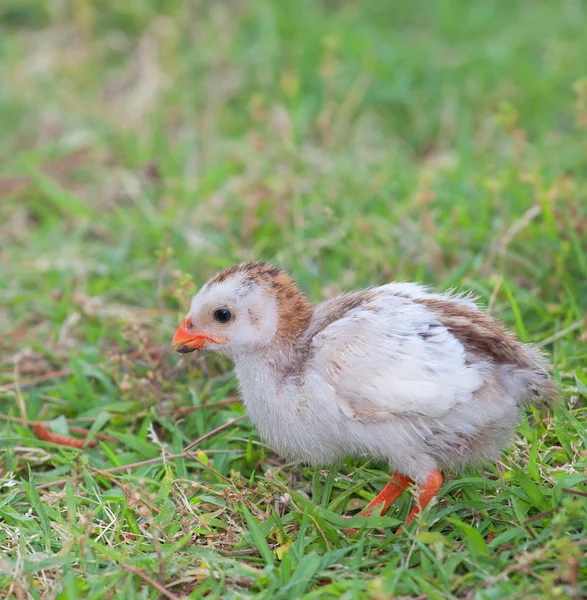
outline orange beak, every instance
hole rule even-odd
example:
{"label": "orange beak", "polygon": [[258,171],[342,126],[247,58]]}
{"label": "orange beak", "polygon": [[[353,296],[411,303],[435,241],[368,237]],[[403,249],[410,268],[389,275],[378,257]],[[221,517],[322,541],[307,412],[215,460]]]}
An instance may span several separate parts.
{"label": "orange beak", "polygon": [[218,344],[222,344],[226,342],[225,338],[218,336],[209,335],[199,331],[193,331],[192,326],[191,319],[186,319],[177,330],[172,340],[172,348],[179,353],[188,353],[205,346],[207,342],[212,342]]}

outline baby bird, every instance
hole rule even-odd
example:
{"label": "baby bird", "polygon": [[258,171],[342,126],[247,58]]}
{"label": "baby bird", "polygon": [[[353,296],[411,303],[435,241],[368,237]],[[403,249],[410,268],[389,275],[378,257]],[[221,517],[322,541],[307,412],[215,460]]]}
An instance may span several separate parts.
{"label": "baby bird", "polygon": [[535,347],[524,344],[465,295],[434,294],[415,283],[393,283],[341,295],[314,306],[287,273],[264,262],[249,262],[228,267],[206,283],[194,297],[188,314],[171,341],[180,354],[206,348],[229,356],[234,362],[244,407],[265,442],[283,457],[315,466],[329,465],[349,454],[387,461],[393,471],[390,481],[361,514],[368,515],[380,504],[382,515],[411,483],[418,485],[418,495],[407,524],[436,496],[442,484],[441,470],[497,460],[503,447],[509,443],[524,407],[555,395],[548,364]]}

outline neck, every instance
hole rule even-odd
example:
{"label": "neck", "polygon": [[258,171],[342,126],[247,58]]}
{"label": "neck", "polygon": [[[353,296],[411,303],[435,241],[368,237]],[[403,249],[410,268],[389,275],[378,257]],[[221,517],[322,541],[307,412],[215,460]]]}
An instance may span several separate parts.
{"label": "neck", "polygon": [[293,280],[284,272],[280,272],[279,276],[270,283],[277,302],[279,319],[276,337],[273,344],[277,346],[281,342],[291,343],[300,339],[310,322],[314,308],[313,304],[310,301],[301,291]]}
{"label": "neck", "polygon": [[298,294],[289,299],[279,303],[279,327],[276,338],[280,341],[275,345],[287,345],[296,342],[302,337],[310,322],[313,311],[313,304],[298,290]]}
{"label": "neck", "polygon": [[259,375],[264,372],[263,377],[269,377],[277,382],[282,382],[286,379],[297,376],[303,371],[306,344],[303,335],[304,329],[302,329],[297,336],[281,337],[276,336],[270,345],[247,350],[233,354],[236,372],[240,379],[246,373],[251,374],[255,372]]}

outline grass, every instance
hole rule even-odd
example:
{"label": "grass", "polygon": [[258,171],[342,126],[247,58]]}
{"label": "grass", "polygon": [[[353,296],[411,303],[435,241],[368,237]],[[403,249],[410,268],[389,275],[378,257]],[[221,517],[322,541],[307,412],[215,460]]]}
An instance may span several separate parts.
{"label": "grass", "polygon": [[[0,596],[19,598],[358,598],[579,599],[587,596],[586,526],[587,266],[587,67],[587,6],[581,0],[480,2],[237,1],[59,2],[5,0],[0,8],[0,469]],[[395,279],[426,281],[438,289],[469,287],[526,341],[540,343],[552,359],[563,397],[556,410],[531,412],[498,467],[448,476],[437,502],[404,535],[392,535],[397,523],[405,519],[411,499],[402,497],[388,517],[372,517],[354,538],[345,535],[342,514],[363,507],[384,484],[389,472],[381,465],[351,461],[320,472],[284,463],[260,442],[243,415],[229,363],[212,356],[183,358],[170,352],[169,341],[195,289],[219,268],[236,261],[262,258],[288,268],[315,300],[343,290]],[[62,435],[92,438],[96,445],[79,450],[39,439],[31,427],[35,421]],[[368,535],[383,526],[386,536]],[[203,437],[187,454],[182,449]]]}

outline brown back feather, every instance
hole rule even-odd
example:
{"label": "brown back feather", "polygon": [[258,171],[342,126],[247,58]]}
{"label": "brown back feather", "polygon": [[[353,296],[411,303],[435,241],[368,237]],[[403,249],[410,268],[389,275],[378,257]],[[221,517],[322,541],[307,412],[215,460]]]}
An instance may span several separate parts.
{"label": "brown back feather", "polygon": [[473,354],[479,354],[491,357],[498,364],[510,364],[523,368],[531,368],[533,365],[526,352],[524,346],[513,333],[508,330],[486,312],[464,304],[452,301],[433,298],[413,298],[414,303],[423,304],[436,313],[443,324],[451,333],[461,341],[467,350]]}

